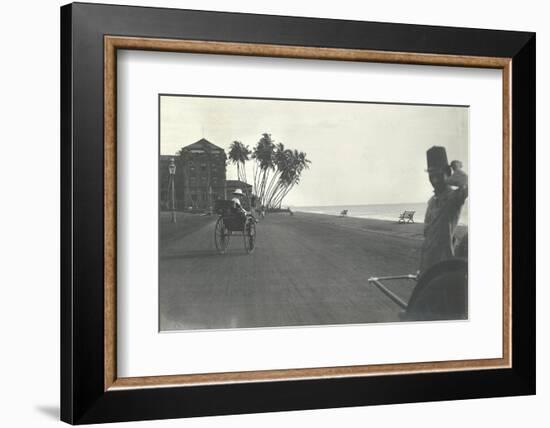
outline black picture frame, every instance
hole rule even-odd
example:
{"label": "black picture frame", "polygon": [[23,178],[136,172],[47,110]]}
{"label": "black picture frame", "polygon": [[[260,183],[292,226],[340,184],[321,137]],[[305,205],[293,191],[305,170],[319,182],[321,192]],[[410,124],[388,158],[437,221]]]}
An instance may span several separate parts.
{"label": "black picture frame", "polygon": [[[535,394],[535,100],[535,33],[292,17],[75,3],[61,7],[61,420],[77,424],[338,407]],[[358,49],[435,54],[501,57],[512,58],[512,267],[512,368],[356,377],[119,390],[104,390],[104,180],[103,122],[104,118],[104,35]]]}

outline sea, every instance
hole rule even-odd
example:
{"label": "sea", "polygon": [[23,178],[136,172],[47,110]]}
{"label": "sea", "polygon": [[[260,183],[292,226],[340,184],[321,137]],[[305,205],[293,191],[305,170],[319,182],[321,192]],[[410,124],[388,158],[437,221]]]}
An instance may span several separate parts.
{"label": "sea", "polygon": [[[423,203],[406,203],[384,204],[345,205],[315,206],[289,206],[294,211],[298,211],[331,215],[339,215],[340,212],[347,209],[349,217],[378,219],[382,220],[397,221],[400,214],[404,211],[415,211],[414,220],[417,223],[423,223],[427,205],[426,201]],[[463,208],[459,220],[459,224],[468,226],[468,204],[466,203]]]}

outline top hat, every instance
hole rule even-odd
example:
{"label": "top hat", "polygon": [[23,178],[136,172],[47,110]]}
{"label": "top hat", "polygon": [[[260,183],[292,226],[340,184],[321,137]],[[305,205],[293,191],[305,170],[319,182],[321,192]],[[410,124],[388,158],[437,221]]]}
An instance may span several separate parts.
{"label": "top hat", "polygon": [[433,146],[426,151],[427,159],[427,163],[428,167],[426,171],[430,173],[431,172],[436,172],[449,173],[450,169],[445,147],[439,146]]}

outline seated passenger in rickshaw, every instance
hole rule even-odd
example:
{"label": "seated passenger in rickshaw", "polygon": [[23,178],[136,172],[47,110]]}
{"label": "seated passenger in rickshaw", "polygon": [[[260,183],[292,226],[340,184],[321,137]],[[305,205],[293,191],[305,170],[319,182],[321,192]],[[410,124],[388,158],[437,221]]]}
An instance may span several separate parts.
{"label": "seated passenger in rickshaw", "polygon": [[256,220],[252,214],[243,208],[241,199],[245,196],[241,189],[237,189],[232,193],[233,197],[231,200],[218,200],[215,202],[214,209],[219,216],[215,226],[214,236],[216,248],[221,254],[225,253],[227,247],[231,236],[242,236],[244,239],[245,250],[249,254],[253,252],[255,247],[256,225]]}
{"label": "seated passenger in rickshaw", "polygon": [[233,197],[231,200],[234,204],[235,211],[240,214],[242,214],[244,218],[248,213],[242,206],[241,199],[245,196],[241,189],[237,188],[233,193]]}

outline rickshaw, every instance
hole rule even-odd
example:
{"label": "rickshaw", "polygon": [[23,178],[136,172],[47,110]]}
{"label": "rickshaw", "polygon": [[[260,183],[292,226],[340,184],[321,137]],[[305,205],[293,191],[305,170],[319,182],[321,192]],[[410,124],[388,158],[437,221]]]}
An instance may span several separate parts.
{"label": "rickshaw", "polygon": [[238,236],[242,236],[246,253],[250,254],[254,251],[256,235],[256,219],[250,214],[245,214],[237,208],[234,202],[230,200],[219,200],[215,202],[214,210],[219,216],[215,224],[214,237],[215,245],[217,250],[220,254],[224,254],[229,245],[231,237]]}
{"label": "rickshaw", "polygon": [[[369,283],[375,286],[398,306],[403,310],[399,315],[402,321],[455,320],[468,318],[468,261],[464,258],[457,257],[445,260],[434,265],[421,275],[411,274],[377,277],[368,278]],[[394,280],[407,280],[415,287],[407,303],[382,282]]]}

